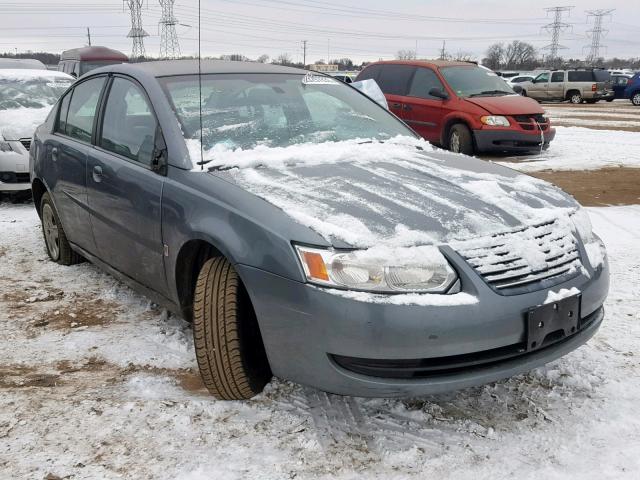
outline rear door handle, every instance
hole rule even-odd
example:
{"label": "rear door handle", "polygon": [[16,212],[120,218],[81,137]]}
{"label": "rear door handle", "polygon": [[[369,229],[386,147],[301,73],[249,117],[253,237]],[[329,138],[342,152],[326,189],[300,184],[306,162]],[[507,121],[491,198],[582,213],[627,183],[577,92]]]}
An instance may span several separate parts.
{"label": "rear door handle", "polygon": [[53,147],[51,151],[51,155],[52,161],[57,162],[58,158],[58,151],[57,147]]}
{"label": "rear door handle", "polygon": [[92,175],[93,179],[96,183],[100,183],[102,181],[103,175],[102,167],[98,166],[94,166]]}
{"label": "rear door handle", "polygon": [[402,104],[400,103],[392,103],[391,106],[391,108],[395,108],[399,109],[402,108]]}

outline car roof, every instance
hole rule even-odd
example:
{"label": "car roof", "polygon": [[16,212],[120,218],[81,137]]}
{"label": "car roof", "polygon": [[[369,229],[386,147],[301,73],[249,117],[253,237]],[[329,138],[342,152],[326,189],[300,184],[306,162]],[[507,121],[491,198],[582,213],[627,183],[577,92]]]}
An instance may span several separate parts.
{"label": "car roof", "polygon": [[61,55],[61,61],[68,60],[83,60],[87,61],[96,60],[96,61],[105,60],[128,61],[128,57],[123,53],[119,51],[100,46],[89,46],[85,47],[77,48],[64,51]]}
{"label": "car roof", "polygon": [[0,78],[8,78],[22,80],[26,80],[40,78],[62,78],[74,81],[76,79],[70,75],[59,71],[44,69],[19,69],[0,69]]}
{"label": "car roof", "polygon": [[383,64],[394,64],[414,66],[429,66],[439,68],[443,67],[458,66],[479,66],[474,62],[455,61],[435,60],[390,60],[386,61],[382,61],[374,62],[368,66],[372,65]]}
{"label": "car roof", "polygon": [[0,68],[5,69],[46,69],[45,64],[39,60],[35,59],[26,59],[4,58],[0,58]]}
{"label": "car roof", "polygon": [[[99,68],[90,73],[107,72],[107,71],[134,74],[136,72],[142,72],[155,77],[199,74],[198,60],[172,60],[145,62],[113,65]],[[305,74],[310,72],[300,69],[256,62],[244,62],[213,60],[202,60],[200,70],[202,74],[212,74],[235,73],[247,74],[274,73]]]}

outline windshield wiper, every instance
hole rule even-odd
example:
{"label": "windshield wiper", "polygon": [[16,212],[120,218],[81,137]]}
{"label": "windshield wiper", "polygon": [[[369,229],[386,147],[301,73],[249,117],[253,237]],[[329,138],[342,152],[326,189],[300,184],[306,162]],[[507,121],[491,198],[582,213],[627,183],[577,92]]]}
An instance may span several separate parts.
{"label": "windshield wiper", "polygon": [[476,93],[469,95],[469,97],[484,96],[501,95],[499,94],[506,95],[514,93],[512,92],[500,90],[490,90],[488,91],[483,91],[479,93]]}

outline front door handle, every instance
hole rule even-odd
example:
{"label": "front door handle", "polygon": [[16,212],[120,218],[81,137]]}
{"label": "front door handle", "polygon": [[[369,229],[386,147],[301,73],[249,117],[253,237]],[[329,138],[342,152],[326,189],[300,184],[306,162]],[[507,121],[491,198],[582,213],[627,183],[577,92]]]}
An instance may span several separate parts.
{"label": "front door handle", "polygon": [[93,179],[96,183],[100,183],[102,181],[103,175],[102,167],[100,166],[94,166],[92,175]]}
{"label": "front door handle", "polygon": [[402,105],[401,103],[392,103],[391,106],[391,108],[395,108],[399,109],[403,106]]}
{"label": "front door handle", "polygon": [[58,158],[58,149],[57,147],[53,147],[51,151],[51,155],[52,161],[57,162]]}

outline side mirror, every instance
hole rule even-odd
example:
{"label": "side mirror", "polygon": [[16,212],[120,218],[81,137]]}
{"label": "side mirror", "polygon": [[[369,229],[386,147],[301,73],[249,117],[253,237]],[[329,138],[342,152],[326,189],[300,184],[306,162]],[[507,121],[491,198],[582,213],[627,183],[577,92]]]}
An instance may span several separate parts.
{"label": "side mirror", "polygon": [[430,96],[444,100],[448,99],[449,97],[447,93],[442,89],[437,87],[433,87],[428,92]]}
{"label": "side mirror", "polygon": [[515,93],[520,94],[522,93],[523,89],[520,85],[513,85],[512,88]]}

